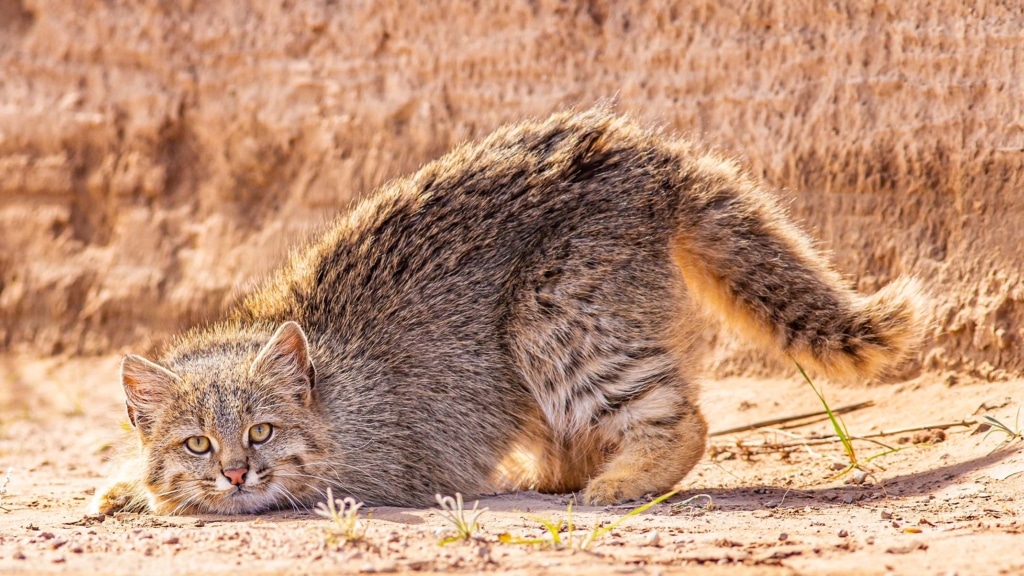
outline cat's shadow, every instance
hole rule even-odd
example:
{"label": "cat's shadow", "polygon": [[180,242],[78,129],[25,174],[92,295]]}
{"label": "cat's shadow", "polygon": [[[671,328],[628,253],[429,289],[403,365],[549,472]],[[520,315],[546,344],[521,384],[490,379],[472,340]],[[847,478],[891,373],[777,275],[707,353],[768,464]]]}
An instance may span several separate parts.
{"label": "cat's shadow", "polygon": [[[751,511],[777,507],[829,506],[834,504],[843,506],[862,501],[877,500],[879,496],[903,499],[933,495],[942,491],[946,488],[962,482],[976,472],[986,469],[1010,457],[1024,453],[1023,449],[1006,446],[981,456],[926,470],[889,477],[885,477],[884,473],[869,475],[866,482],[861,485],[853,485],[802,488],[786,486],[751,486],[740,488],[685,490],[670,502],[679,502],[699,494],[709,495],[718,509],[729,511]],[[702,503],[695,500],[694,505],[698,507]]]}
{"label": "cat's shadow", "polygon": [[[696,489],[684,487],[680,494],[668,500],[669,504],[682,502],[699,495],[709,495],[717,509],[727,511],[751,511],[777,507],[846,505],[878,498],[880,494],[885,497],[910,498],[932,495],[970,478],[972,474],[994,466],[1005,459],[1024,454],[1024,448],[1005,446],[981,456],[922,471],[887,477],[882,474],[876,474],[863,484],[821,487],[799,488],[788,486],[752,485],[735,488],[714,488]],[[641,505],[641,502],[609,507],[597,507],[577,505],[578,499],[570,495],[550,495],[531,493],[507,494],[481,499],[480,504],[494,510],[528,512],[565,512],[569,499],[573,500],[573,509],[582,512],[608,511],[620,516]],[[707,503],[698,497],[692,506],[701,507]]]}

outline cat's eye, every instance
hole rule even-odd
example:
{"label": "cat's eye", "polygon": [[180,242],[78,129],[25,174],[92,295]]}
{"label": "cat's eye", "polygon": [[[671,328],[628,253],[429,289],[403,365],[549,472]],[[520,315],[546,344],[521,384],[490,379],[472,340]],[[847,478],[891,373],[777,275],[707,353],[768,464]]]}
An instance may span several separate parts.
{"label": "cat's eye", "polygon": [[260,423],[249,428],[249,439],[252,444],[259,444],[267,441],[271,437],[273,430],[273,426],[268,423]]}
{"label": "cat's eye", "polygon": [[192,453],[198,455],[204,454],[210,451],[211,447],[210,440],[204,436],[191,436],[185,442],[186,448]]}

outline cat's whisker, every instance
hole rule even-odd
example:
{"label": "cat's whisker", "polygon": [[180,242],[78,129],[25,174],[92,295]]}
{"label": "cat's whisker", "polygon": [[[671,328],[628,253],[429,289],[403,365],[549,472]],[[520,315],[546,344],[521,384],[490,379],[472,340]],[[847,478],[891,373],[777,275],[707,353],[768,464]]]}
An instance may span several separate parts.
{"label": "cat's whisker", "polygon": [[159,498],[170,496],[177,493],[181,492],[187,489],[187,487],[182,487],[174,489],[163,492],[154,493],[153,496]]}
{"label": "cat's whisker", "polygon": [[182,513],[188,509],[191,503],[195,496],[191,495],[181,500],[180,500],[173,510],[168,515],[178,515]]}
{"label": "cat's whisker", "polygon": [[182,487],[184,494],[172,513],[174,515],[190,511],[199,512],[208,511],[212,510],[210,503],[214,501],[219,495],[211,490],[213,483],[199,479],[191,482]]}
{"label": "cat's whisker", "polygon": [[[279,494],[287,499],[292,506],[293,510],[298,511],[300,507],[299,503],[291,492],[283,485],[275,483],[271,485],[271,489],[275,494]],[[305,505],[301,508],[308,509]]]}
{"label": "cat's whisker", "polygon": [[162,497],[167,496],[184,491],[189,490],[201,490],[203,486],[198,486],[193,482],[189,482],[191,483],[184,484],[172,489],[162,492],[157,492],[153,494],[156,497]]}
{"label": "cat's whisker", "polygon": [[[286,474],[279,475],[284,478],[310,478],[322,481],[325,485],[336,486],[338,482],[310,475]],[[321,488],[319,485],[310,483],[304,483],[300,485],[307,490],[314,492],[319,495],[322,499],[326,499],[327,495],[325,488]]]}
{"label": "cat's whisker", "polygon": [[[322,481],[328,484],[333,485],[337,484],[338,480],[337,478],[333,479],[311,474],[293,473],[281,472],[276,474],[276,476],[285,478],[294,477],[308,478]],[[310,485],[310,488],[320,491],[317,487]]]}
{"label": "cat's whisker", "polygon": [[364,473],[371,477],[373,476],[374,468],[369,465],[362,467],[357,466],[343,462],[330,462],[323,461],[319,462],[313,462],[296,465],[294,467],[301,468],[311,466],[323,466],[330,469],[338,478],[342,477],[342,474],[335,470],[339,467],[343,467],[346,469]]}
{"label": "cat's whisker", "polygon": [[326,461],[321,461],[317,462],[310,462],[302,464],[296,465],[291,466],[298,469],[313,467],[322,467],[331,471],[332,473],[337,474],[337,468],[344,465],[339,463],[335,463]]}
{"label": "cat's whisker", "polygon": [[208,488],[199,483],[195,483],[190,486],[191,490],[183,502],[185,510],[196,509],[201,509],[206,502],[212,500],[215,496]]}
{"label": "cat's whisker", "polygon": [[155,498],[164,500],[177,501],[178,503],[174,509],[170,513],[170,515],[176,515],[180,510],[193,496],[199,490],[193,485],[187,484],[177,488],[153,494]]}
{"label": "cat's whisker", "polygon": [[[170,515],[177,515],[184,511],[188,510],[188,508],[193,500],[198,496],[202,495],[193,489],[190,493],[185,496],[171,512]],[[190,486],[191,489],[195,487]]]}

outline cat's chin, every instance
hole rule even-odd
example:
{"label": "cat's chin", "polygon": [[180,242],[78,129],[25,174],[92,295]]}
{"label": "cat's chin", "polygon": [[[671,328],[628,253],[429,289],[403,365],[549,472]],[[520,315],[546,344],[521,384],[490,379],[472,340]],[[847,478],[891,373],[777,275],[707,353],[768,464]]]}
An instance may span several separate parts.
{"label": "cat's chin", "polygon": [[253,514],[281,507],[275,498],[273,490],[257,490],[247,489],[243,491],[236,490],[224,493],[211,493],[205,498],[201,498],[200,502],[186,503],[171,501],[158,501],[151,499],[151,509],[155,514],[164,515],[212,514],[225,515]]}

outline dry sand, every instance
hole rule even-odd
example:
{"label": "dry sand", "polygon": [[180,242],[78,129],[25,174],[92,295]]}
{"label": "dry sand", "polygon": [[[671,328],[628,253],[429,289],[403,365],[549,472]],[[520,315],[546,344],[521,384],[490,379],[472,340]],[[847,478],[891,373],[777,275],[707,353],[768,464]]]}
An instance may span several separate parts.
{"label": "dry sand", "polygon": [[[283,511],[254,516],[220,517],[122,515],[100,519],[83,514],[87,501],[108,468],[107,449],[124,419],[116,380],[117,358],[44,360],[8,356],[0,362],[3,395],[0,400],[0,466],[12,470],[0,513],[0,573],[195,574],[199,573],[304,574],[407,571],[593,574],[697,572],[707,574],[1015,574],[1024,570],[1020,548],[1024,526],[1020,493],[1024,493],[1024,442],[999,447],[1003,436],[978,434],[976,425],[949,428],[944,435],[907,433],[878,439],[903,450],[875,459],[877,466],[862,485],[844,484],[852,475],[833,480],[832,462],[843,460],[837,445],[801,447],[784,458],[778,453],[751,455],[735,447],[736,440],[792,441],[784,432],[750,432],[712,438],[714,449],[684,482],[680,496],[628,520],[585,551],[500,543],[502,532],[524,538],[542,538],[541,520],[565,519],[569,496],[523,493],[485,497],[477,540],[440,546],[447,525],[436,509],[374,508],[363,542],[340,544],[329,539],[329,523],[309,511]],[[989,383],[946,374],[888,386],[824,386],[833,407],[871,399],[875,405],[845,415],[852,434],[953,422],[990,415],[1010,424],[1024,398],[1024,381]],[[811,391],[795,376],[785,380],[729,379],[705,384],[705,409],[714,430],[820,409]],[[613,522],[632,508],[573,507],[575,526]],[[788,431],[806,437],[829,433],[828,423],[821,422]],[[680,504],[683,498],[708,494],[715,505],[711,509]],[[856,446],[862,458],[885,450],[863,441]]]}

